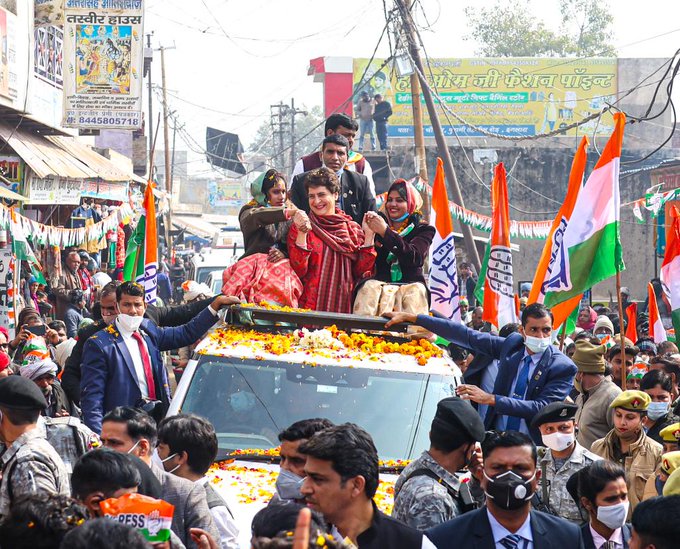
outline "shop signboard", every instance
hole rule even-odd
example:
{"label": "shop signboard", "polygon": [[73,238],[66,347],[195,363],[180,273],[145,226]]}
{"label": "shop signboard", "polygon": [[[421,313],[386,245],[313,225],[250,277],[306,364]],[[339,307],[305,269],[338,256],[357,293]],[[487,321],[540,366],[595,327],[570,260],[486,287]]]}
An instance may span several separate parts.
{"label": "shop signboard", "polygon": [[67,127],[93,129],[139,129],[142,125],[143,26],[143,0],[65,0],[63,49],[64,55],[64,108],[63,125]]}
{"label": "shop signboard", "polygon": [[0,155],[0,174],[2,174],[5,180],[9,181],[9,185],[0,179],[0,183],[6,188],[14,192],[20,193],[19,188],[23,178],[23,161],[17,156],[12,156]]}
{"label": "shop signboard", "polygon": [[81,193],[84,183],[82,179],[72,179],[53,177],[39,178],[32,175],[28,178],[27,195],[29,199],[27,203],[33,205],[55,204],[66,205],[77,205],[80,203]]}
{"label": "shop signboard", "polygon": [[[431,59],[426,71],[426,77],[445,105],[438,108],[445,135],[452,136],[456,133],[462,137],[481,137],[485,131],[506,136],[530,136],[558,130],[600,111],[609,102],[615,101],[617,92],[617,60],[613,58],[565,59],[539,58],[479,58],[469,59],[451,58],[447,59]],[[412,101],[409,76],[400,77],[390,64],[382,68],[383,60],[356,59],[353,66],[354,102],[358,102],[361,91],[366,91],[372,96],[379,93],[392,105],[393,113],[388,122],[388,136],[393,137],[413,137]],[[572,128],[559,135],[571,136],[586,134],[609,135],[613,128],[613,119],[608,112],[600,120],[594,119],[577,129]],[[432,126],[424,108],[424,136],[433,136]],[[463,124],[446,110],[452,111],[475,128]]]}

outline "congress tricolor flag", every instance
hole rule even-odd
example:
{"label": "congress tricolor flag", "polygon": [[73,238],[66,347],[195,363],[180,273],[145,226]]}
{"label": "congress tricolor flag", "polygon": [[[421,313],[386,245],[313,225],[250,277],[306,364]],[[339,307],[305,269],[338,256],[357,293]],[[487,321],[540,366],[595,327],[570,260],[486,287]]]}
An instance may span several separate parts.
{"label": "congress tricolor flag", "polygon": [[649,336],[654,339],[654,343],[659,343],[667,340],[667,335],[658,310],[658,306],[654,289],[651,281],[648,285],[648,303],[649,325]]}
{"label": "congress tricolor flag", "polygon": [[510,243],[510,233],[509,206],[507,188],[506,173],[503,163],[499,163],[496,167],[492,188],[491,200],[492,206],[492,222],[490,248],[484,285],[483,320],[488,322],[500,328],[509,323],[517,323],[517,317],[515,309],[513,282],[512,257]]}
{"label": "congress tricolor flag", "polygon": [[670,213],[672,220],[669,232],[668,231],[664,260],[661,269],[660,278],[669,289],[672,314],[672,321],[676,340],[677,342],[680,332],[680,212],[676,206],[673,206]]}
{"label": "congress tricolor flag", "polygon": [[442,159],[438,158],[432,193],[432,200],[430,218],[430,224],[434,226],[436,230],[430,250],[430,266],[429,283],[431,294],[431,308],[445,317],[460,322],[459,292],[453,227],[446,187],[443,164]]}
{"label": "congress tricolor flag", "polygon": [[624,269],[619,232],[620,206],[619,179],[620,158],[625,124],[625,115],[617,112],[614,116],[615,128],[596,165],[576,200],[571,217],[564,232],[562,245],[553,265],[549,282],[545,286],[546,295],[544,302],[548,307],[564,302],[581,293]]}

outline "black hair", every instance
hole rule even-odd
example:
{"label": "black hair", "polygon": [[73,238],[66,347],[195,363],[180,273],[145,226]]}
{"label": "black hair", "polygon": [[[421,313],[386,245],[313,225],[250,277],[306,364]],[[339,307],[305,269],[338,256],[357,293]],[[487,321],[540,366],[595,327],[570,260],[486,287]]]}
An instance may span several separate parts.
{"label": "black hair", "polygon": [[[607,350],[606,357],[607,359],[611,359],[617,355],[617,354],[621,355],[621,344],[617,343]],[[624,355],[632,356],[634,357],[639,353],[639,349],[637,347],[633,346],[626,345],[624,349]]]}
{"label": "black hair", "polygon": [[145,297],[145,291],[144,286],[136,282],[127,281],[120,284],[116,289],[116,295],[117,301],[121,300],[123,295],[126,295],[134,297]]}
{"label": "black hair", "polygon": [[193,473],[203,476],[207,471],[216,458],[218,450],[218,442],[215,430],[212,424],[204,418],[194,414],[181,414],[164,418],[158,425],[158,442],[166,444],[169,448],[171,454],[185,452],[187,456],[187,464]]}
{"label": "black hair", "polygon": [[361,475],[365,480],[365,494],[370,500],[375,494],[378,486],[379,472],[379,460],[377,450],[369,433],[357,425],[350,423],[334,426],[317,433],[300,446],[299,452],[317,459],[331,462],[332,469],[340,475],[343,484],[351,478]]}
{"label": "black hair", "polygon": [[42,317],[40,315],[39,311],[32,307],[24,307],[18,315],[17,318],[17,324],[18,330],[23,325],[28,323],[28,319],[34,317],[42,321]]}
{"label": "black hair", "polygon": [[101,298],[113,294],[117,294],[117,288],[122,284],[119,280],[115,280],[108,283],[103,287],[99,293],[99,298]]}
{"label": "black hair", "polygon": [[553,323],[554,319],[553,315],[550,309],[549,309],[544,305],[540,303],[533,303],[526,306],[522,312],[521,319],[521,323],[523,327],[527,324],[529,318],[533,318],[538,319],[549,317]]}
{"label": "black hair", "polygon": [[156,423],[150,415],[140,409],[127,406],[118,406],[103,416],[102,423],[109,421],[126,424],[128,436],[135,441],[137,441],[143,438],[148,440],[151,446],[155,447],[158,435]]}
{"label": "black hair", "polygon": [[469,354],[467,350],[462,347],[452,343],[450,343],[447,347],[449,353],[453,361],[462,361],[466,360]]}
{"label": "black hair", "polygon": [[635,508],[632,515],[632,526],[641,541],[640,547],[652,545],[657,549],[671,549],[676,548],[680,537],[680,494],[666,497],[656,497],[640,502]]}
{"label": "black hair", "polygon": [[321,147],[322,152],[327,144],[333,144],[345,147],[347,155],[349,154],[350,148],[349,141],[343,136],[339,134],[331,134],[323,139]]}
{"label": "black hair", "polygon": [[26,410],[14,408],[9,408],[2,406],[2,412],[7,418],[10,423],[15,426],[22,426],[31,425],[37,423],[39,417],[41,412],[40,410]]}
{"label": "black hair", "polygon": [[510,448],[526,446],[530,448],[534,464],[537,464],[537,449],[532,439],[526,434],[516,431],[507,431],[501,432],[491,431],[487,433],[482,445],[483,456],[488,457],[495,448]]}
{"label": "black hair", "polygon": [[280,442],[287,441],[292,442],[309,439],[315,434],[320,431],[328,428],[334,426],[333,422],[324,418],[314,418],[297,421],[279,433],[278,438]]}
{"label": "black hair", "polygon": [[305,191],[308,192],[310,188],[325,187],[331,194],[340,193],[340,183],[336,174],[326,167],[321,167],[307,173],[304,180]]}
{"label": "black hair", "polygon": [[678,347],[674,342],[670,341],[663,341],[657,344],[657,354],[660,355],[668,353],[673,354],[678,353]]}
{"label": "black hair", "polygon": [[573,342],[571,343],[569,343],[565,348],[564,353],[568,355],[572,350],[575,351],[575,343]]}
{"label": "black hair", "polygon": [[642,378],[640,386],[640,390],[643,391],[647,389],[652,389],[658,385],[664,390],[671,393],[673,389],[672,378],[662,370],[649,370]]}
{"label": "black hair", "polygon": [[429,432],[429,438],[431,447],[443,453],[450,453],[460,448],[465,444],[471,444],[475,442],[469,435],[461,431],[455,433],[442,431],[443,430],[434,428],[434,420],[433,425]]}
{"label": "black hair", "polygon": [[669,352],[664,354],[658,354],[650,359],[650,364],[662,364],[664,371],[668,374],[675,374],[676,382],[680,382],[680,361],[671,354]]}
{"label": "black hair", "polygon": [[77,288],[70,290],[68,295],[69,297],[69,301],[70,303],[75,305],[80,303],[84,299],[84,295],[82,290]]}
{"label": "black hair", "polygon": [[3,547],[15,549],[58,549],[62,540],[67,533],[81,524],[88,518],[88,511],[83,505],[66,496],[54,494],[40,493],[35,493],[17,498],[11,505],[9,514],[5,516],[3,521],[0,525],[0,538]]}
{"label": "black hair", "polygon": [[[576,334],[572,338],[574,342],[581,340],[581,339],[588,340],[592,339],[594,337],[592,332],[584,330]],[[599,345],[599,341],[598,339],[598,343]]]}
{"label": "black hair", "polygon": [[604,490],[607,484],[620,478],[625,479],[625,471],[619,464],[606,460],[599,460],[594,462],[590,465],[580,470],[578,477],[578,496],[583,497],[594,504],[598,494]]}
{"label": "black hair", "polygon": [[329,116],[326,120],[324,130],[324,136],[330,131],[336,132],[337,128],[341,126],[354,131],[358,131],[358,123],[348,115],[343,113],[336,113]]}
{"label": "black hair", "polygon": [[94,547],[99,547],[109,549],[148,549],[149,545],[143,535],[136,529],[128,525],[106,517],[88,520],[82,526],[71,531],[65,536],[61,545],[61,549],[90,549]]}
{"label": "black hair", "polygon": [[66,330],[66,326],[63,320],[53,320],[47,324],[47,327],[53,330],[57,331],[61,329]]}
{"label": "black hair", "polygon": [[137,488],[141,482],[141,476],[136,466],[132,461],[129,455],[106,448],[97,448],[82,455],[74,465],[71,480],[73,496],[81,501],[94,492],[101,491],[106,497],[110,497],[115,492],[121,489]]}
{"label": "black hair", "polygon": [[499,331],[499,336],[505,338],[509,336],[510,334],[518,332],[521,325],[517,323],[508,323],[502,327]]}
{"label": "black hair", "polygon": [[[295,502],[287,503],[276,502],[269,505],[260,510],[253,518],[251,525],[252,537],[263,537],[272,538],[283,532],[294,531],[299,513],[304,506]],[[315,511],[311,511],[312,514],[310,527],[312,532],[319,530],[326,531],[325,521],[321,515]]]}
{"label": "black hair", "polygon": [[286,179],[284,175],[275,169],[271,168],[265,173],[261,188],[261,191],[267,199],[268,192],[274,187],[278,180],[282,180],[284,182],[284,186],[287,187]]}

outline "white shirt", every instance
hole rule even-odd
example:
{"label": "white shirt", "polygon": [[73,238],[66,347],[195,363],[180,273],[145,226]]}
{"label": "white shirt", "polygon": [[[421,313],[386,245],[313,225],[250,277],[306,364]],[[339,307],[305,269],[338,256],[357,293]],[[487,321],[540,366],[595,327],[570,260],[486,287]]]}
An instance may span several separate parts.
{"label": "white shirt", "polygon": [[[373,197],[376,197],[376,192],[375,185],[372,174],[372,168],[368,160],[364,156],[364,170],[363,175],[367,177],[370,191]],[[297,175],[304,173],[304,167],[303,162],[301,157],[296,163],[291,176],[291,181]],[[345,164],[345,169],[348,169],[350,171],[356,171],[356,163],[353,162],[349,163],[349,162]]]}
{"label": "white shirt", "polygon": [[595,549],[600,549],[607,541],[611,541],[615,543],[616,549],[623,549],[623,535],[621,527],[614,531],[609,539],[606,539],[593,529],[591,524],[589,527],[592,536]]}
{"label": "white shirt", "polygon": [[[513,533],[509,531],[496,520],[487,508],[486,512],[489,520],[496,548],[499,549],[506,549],[500,542],[506,537],[513,534]],[[533,549],[533,534],[531,528],[530,521],[531,515],[529,514],[522,525],[514,534],[523,537],[523,542],[518,547],[518,549]]]}
{"label": "white shirt", "polygon": [[[520,374],[524,366],[524,362],[527,356],[531,357],[531,361],[529,365],[527,391],[536,368],[543,354],[535,353],[531,355],[525,350],[524,356],[522,358],[510,389],[510,396],[514,393],[518,380]],[[502,416],[498,415],[496,422],[496,428],[500,431],[505,431],[507,426],[508,416]],[[528,425],[524,419],[520,419],[520,424],[519,431],[525,434],[530,435]]]}
{"label": "white shirt", "polygon": [[[120,323],[116,319],[115,324],[116,328],[120,333],[132,359],[134,368],[137,378],[138,385],[143,398],[148,398],[149,394],[148,385],[146,379],[142,357],[139,346],[138,341],[132,338],[132,332],[122,329]],[[145,341],[143,339],[143,343],[151,361],[151,356]]]}
{"label": "white shirt", "polygon": [[[209,509],[220,536],[219,542],[222,549],[238,549],[238,538],[239,530],[231,514],[226,506],[219,506]],[[209,480],[206,476],[194,482],[202,486]]]}

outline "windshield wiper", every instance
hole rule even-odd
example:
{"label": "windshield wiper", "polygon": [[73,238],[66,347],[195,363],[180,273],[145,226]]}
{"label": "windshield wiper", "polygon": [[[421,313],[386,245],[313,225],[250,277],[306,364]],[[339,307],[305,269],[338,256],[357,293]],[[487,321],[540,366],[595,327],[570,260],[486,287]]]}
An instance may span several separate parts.
{"label": "windshield wiper", "polygon": [[261,454],[233,453],[232,451],[224,450],[219,451],[215,460],[217,462],[227,460],[235,460],[251,462],[266,462],[276,464],[280,463],[280,456],[277,456]]}

